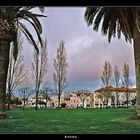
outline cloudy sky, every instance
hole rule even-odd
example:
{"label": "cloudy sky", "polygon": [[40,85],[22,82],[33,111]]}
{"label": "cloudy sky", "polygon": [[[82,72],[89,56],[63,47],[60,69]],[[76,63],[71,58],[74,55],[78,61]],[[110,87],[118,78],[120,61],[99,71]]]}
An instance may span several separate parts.
{"label": "cloudy sky", "polygon": [[[130,76],[134,87],[135,85],[135,75],[134,62],[133,49],[132,45],[125,42],[124,38],[120,39],[114,38],[111,43],[108,43],[108,40],[106,36],[102,36],[101,32],[96,32],[92,30],[92,27],[88,27],[84,19],[84,15],[85,7],[47,7],[44,14],[48,17],[40,20],[43,26],[43,36],[47,38],[48,44],[48,65],[49,63],[48,72],[48,77],[47,81],[52,82],[53,66],[53,59],[56,55],[56,48],[58,47],[61,40],[65,40],[65,45],[67,56],[68,66],[69,64],[68,70],[67,77],[69,85],[67,90],[77,90],[84,89],[95,90],[101,87],[102,84],[101,79],[101,73],[105,60],[110,61],[113,67],[116,64],[121,72],[123,65],[126,61],[130,68]],[[29,49],[29,44],[25,43],[24,52],[25,62],[28,69],[30,69],[32,60],[32,48]]]}

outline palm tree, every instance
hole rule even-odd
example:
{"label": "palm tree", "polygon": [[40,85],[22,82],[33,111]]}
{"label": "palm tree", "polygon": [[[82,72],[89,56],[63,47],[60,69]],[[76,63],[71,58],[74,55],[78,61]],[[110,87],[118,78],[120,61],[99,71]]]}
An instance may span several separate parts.
{"label": "palm tree", "polygon": [[[38,48],[36,43],[32,35],[23,23],[22,21],[25,20],[31,24],[35,30],[41,45],[42,45],[41,36],[42,31],[42,27],[40,22],[38,18],[41,17],[46,17],[46,16],[38,14],[34,14],[36,13],[29,11],[35,7],[0,7],[0,119],[6,118],[7,116],[5,113],[5,102],[6,84],[7,74],[9,61],[9,57],[10,43],[13,42],[14,44],[14,55],[16,60],[16,55],[18,50],[17,45],[18,44],[17,39],[17,33],[19,28],[22,31],[26,37],[35,48],[38,53]],[[41,12],[43,12],[44,8],[45,7],[40,7]]]}
{"label": "palm tree", "polygon": [[133,42],[134,51],[135,61],[136,79],[137,93],[136,110],[136,114],[135,116],[137,119],[140,118],[140,54],[139,56],[140,52],[140,7],[87,7],[85,11],[85,15],[84,16],[88,26],[93,25],[93,30],[98,31],[100,23],[102,23],[102,27],[101,30],[104,35],[108,35],[108,41],[110,42],[113,36],[114,37],[115,37],[117,33],[118,38],[121,38],[121,33],[123,33],[125,40],[131,43]]}

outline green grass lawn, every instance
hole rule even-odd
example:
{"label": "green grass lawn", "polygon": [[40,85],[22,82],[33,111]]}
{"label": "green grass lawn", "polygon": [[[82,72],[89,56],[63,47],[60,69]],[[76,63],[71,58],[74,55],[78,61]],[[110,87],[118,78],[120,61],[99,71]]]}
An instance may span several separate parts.
{"label": "green grass lawn", "polygon": [[113,134],[118,133],[116,134],[136,133],[140,133],[140,120],[130,120],[129,118],[134,114],[135,110],[131,109],[59,109],[61,110],[53,109],[49,109],[45,110],[41,109],[37,110],[27,109],[24,111],[21,109],[14,109],[5,112],[9,115],[13,117],[14,118],[4,120],[0,120],[0,133],[5,133],[9,134],[10,133],[14,134],[17,133],[29,133],[33,134],[34,133],[41,134],[45,133],[46,134],[66,134],[64,133],[70,134],[74,133],[75,134]]}

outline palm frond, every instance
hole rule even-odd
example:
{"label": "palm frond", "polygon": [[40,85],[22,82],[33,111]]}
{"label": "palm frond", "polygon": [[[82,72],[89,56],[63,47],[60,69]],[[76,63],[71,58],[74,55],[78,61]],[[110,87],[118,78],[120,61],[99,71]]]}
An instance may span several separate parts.
{"label": "palm frond", "polygon": [[31,19],[34,23],[36,27],[40,34],[41,32],[42,34],[42,27],[40,22],[36,15],[29,12],[26,13],[27,18],[31,18]]}
{"label": "palm frond", "polygon": [[111,21],[110,24],[108,32],[108,40],[110,43],[112,36],[115,37],[116,33],[116,19],[115,19]]}
{"label": "palm frond", "polygon": [[[135,10],[132,10],[128,7],[124,8],[125,7],[112,7],[114,8],[106,7],[87,7],[84,16],[88,26],[91,25],[93,25],[93,30],[95,30],[97,31],[102,20],[102,29],[101,29],[103,34],[106,35],[108,34],[108,40],[110,43],[112,36],[115,37],[117,33],[117,37],[120,38],[121,36],[121,32],[124,34],[126,41],[132,42],[131,41],[133,37],[133,28],[131,27],[135,26],[133,21],[135,16],[135,22],[138,28],[140,29],[140,25],[138,24],[140,20],[140,11],[139,9],[138,11],[136,7]],[[132,16],[132,11],[133,11],[133,15]]]}
{"label": "palm frond", "polygon": [[98,7],[87,7],[85,13],[85,15],[84,16],[88,26],[91,25],[92,25],[95,15],[96,15],[100,8]]}
{"label": "palm frond", "polygon": [[32,23],[29,19],[26,19],[34,28],[36,32],[38,38],[42,48],[42,45],[43,47],[41,36],[39,32],[38,33],[38,28],[36,27],[36,23],[35,25],[33,21]]}
{"label": "palm frond", "polygon": [[18,39],[17,41],[18,37],[18,33],[17,32],[13,41],[13,45],[14,47],[13,51],[13,55],[15,62],[17,60],[18,52]]}
{"label": "palm frond", "polygon": [[121,38],[121,27],[117,19],[116,27],[117,25],[116,29],[117,27],[117,34],[118,38]]}
{"label": "palm frond", "polygon": [[39,9],[42,13],[45,11],[45,7],[44,6],[40,6]]}
{"label": "palm frond", "polygon": [[107,9],[102,7],[102,8],[99,9],[94,21],[93,29],[97,31],[98,31],[99,26],[104,15]]}
{"label": "palm frond", "polygon": [[40,22],[37,16],[35,15],[37,14],[32,14],[32,12],[27,11],[23,10],[21,11],[16,15],[16,19],[20,20],[18,19],[20,18],[21,19],[25,19],[29,18],[33,21],[37,28],[40,33],[42,33],[42,27]]}
{"label": "palm frond", "polygon": [[140,8],[138,7],[134,8],[131,8],[132,13],[135,21],[135,25],[137,28],[140,33],[140,21],[139,23],[140,19]]}
{"label": "palm frond", "polygon": [[125,40],[131,42],[132,34],[131,29],[129,28],[131,28],[130,24],[128,20],[128,16],[126,10],[123,8],[122,7],[119,11],[119,16],[120,14],[119,19],[120,27],[122,31],[123,35],[124,33],[125,39]]}
{"label": "palm frond", "polygon": [[39,50],[37,45],[33,37],[25,26],[25,25],[20,22],[18,23],[20,24],[18,24],[20,28],[28,40],[34,47],[38,54],[39,54]]}
{"label": "palm frond", "polygon": [[37,17],[46,17],[48,16],[44,15],[32,13],[32,15],[35,15]]}
{"label": "palm frond", "polygon": [[26,7],[22,7],[21,11],[22,10],[29,11],[30,10],[36,7],[31,6],[28,6]]}
{"label": "palm frond", "polygon": [[43,6],[37,7],[39,6],[33,6],[35,7],[31,6],[26,6],[28,7],[22,7],[21,11],[22,10],[24,10],[28,11],[34,8],[38,8],[42,14],[45,10],[45,7]]}
{"label": "palm frond", "polygon": [[108,33],[108,29],[110,24],[110,14],[107,9],[105,14],[104,12],[104,16],[102,24],[102,33],[106,35]]}

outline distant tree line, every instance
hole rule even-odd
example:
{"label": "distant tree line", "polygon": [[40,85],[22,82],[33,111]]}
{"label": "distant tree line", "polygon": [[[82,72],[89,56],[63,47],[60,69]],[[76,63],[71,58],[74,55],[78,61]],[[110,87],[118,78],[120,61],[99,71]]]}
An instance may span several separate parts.
{"label": "distant tree line", "polygon": [[[114,65],[114,69],[112,66],[110,62],[109,61],[105,61],[104,66],[103,64],[102,77],[101,75],[102,86],[100,87],[104,87],[113,86],[117,88],[121,86],[122,87],[126,87],[128,89],[132,84],[130,77],[130,72],[129,65],[126,63],[124,63],[122,70],[122,76],[121,78],[121,74],[120,70],[119,70],[117,65]],[[110,97],[114,103],[114,98],[116,97],[112,96],[111,91],[107,90],[106,90],[102,92],[103,96],[105,97],[103,101],[104,103],[108,104],[108,101]],[[126,103],[128,108],[129,101],[130,95],[130,94],[127,90],[125,93],[126,99]],[[119,93],[117,90],[116,93],[117,107],[119,104]]]}

